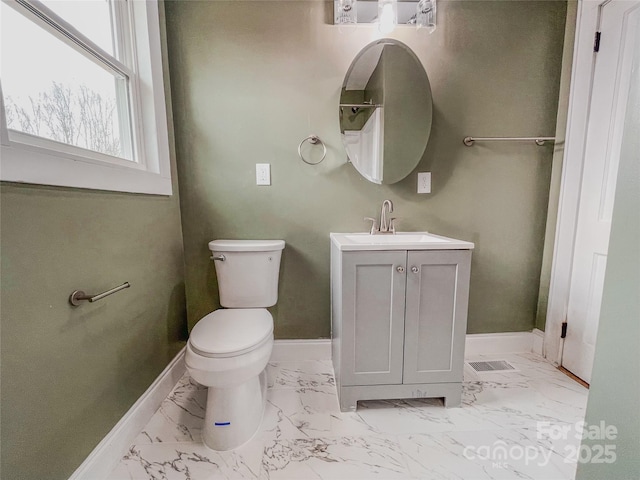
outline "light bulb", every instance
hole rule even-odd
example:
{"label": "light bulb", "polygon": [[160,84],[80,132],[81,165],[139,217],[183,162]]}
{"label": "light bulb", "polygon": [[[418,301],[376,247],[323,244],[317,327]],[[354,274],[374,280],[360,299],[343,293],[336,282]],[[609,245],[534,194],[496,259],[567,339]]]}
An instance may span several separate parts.
{"label": "light bulb", "polygon": [[397,5],[395,0],[380,0],[379,4],[378,23],[378,28],[380,32],[385,34],[390,33],[394,29],[397,22],[396,16],[397,14]]}

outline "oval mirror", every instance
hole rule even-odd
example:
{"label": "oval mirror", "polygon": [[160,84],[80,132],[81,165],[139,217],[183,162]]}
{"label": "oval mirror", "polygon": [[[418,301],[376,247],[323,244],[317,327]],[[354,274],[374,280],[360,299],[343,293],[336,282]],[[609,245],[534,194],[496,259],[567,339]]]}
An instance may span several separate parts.
{"label": "oval mirror", "polygon": [[382,39],[367,45],[352,62],[343,82],[340,100],[340,126],[344,145],[349,159],[360,174],[370,181],[379,184],[391,184],[400,181],[415,169],[423,155],[430,135],[432,119],[432,97],[428,77],[419,59],[407,45],[392,39]]}

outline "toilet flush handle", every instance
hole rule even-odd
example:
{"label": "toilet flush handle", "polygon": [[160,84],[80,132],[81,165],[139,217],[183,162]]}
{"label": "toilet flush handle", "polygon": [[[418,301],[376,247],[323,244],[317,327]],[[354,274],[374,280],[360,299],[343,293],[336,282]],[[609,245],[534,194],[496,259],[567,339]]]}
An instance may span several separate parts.
{"label": "toilet flush handle", "polygon": [[226,258],[222,253],[221,255],[211,256],[210,258],[213,260],[225,261],[226,259]]}

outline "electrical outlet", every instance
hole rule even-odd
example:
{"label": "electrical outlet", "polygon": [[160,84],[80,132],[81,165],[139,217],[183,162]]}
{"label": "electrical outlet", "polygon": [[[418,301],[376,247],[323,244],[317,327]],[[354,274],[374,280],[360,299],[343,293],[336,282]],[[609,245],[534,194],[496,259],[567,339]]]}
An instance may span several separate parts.
{"label": "electrical outlet", "polygon": [[256,185],[271,185],[270,172],[270,164],[256,164]]}
{"label": "electrical outlet", "polygon": [[419,172],[418,175],[418,180],[417,193],[431,193],[431,172]]}

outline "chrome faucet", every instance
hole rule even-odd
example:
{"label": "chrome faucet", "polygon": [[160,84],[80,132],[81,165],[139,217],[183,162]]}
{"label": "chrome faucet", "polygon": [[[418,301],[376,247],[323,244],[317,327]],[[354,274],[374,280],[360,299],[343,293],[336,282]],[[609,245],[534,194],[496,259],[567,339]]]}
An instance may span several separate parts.
{"label": "chrome faucet", "polygon": [[367,217],[364,219],[367,220],[372,221],[372,224],[370,232],[371,235],[378,234],[395,234],[395,226],[394,224],[395,218],[391,218],[387,219],[387,215],[393,213],[393,203],[388,199],[383,202],[382,206],[379,225],[375,218]]}

